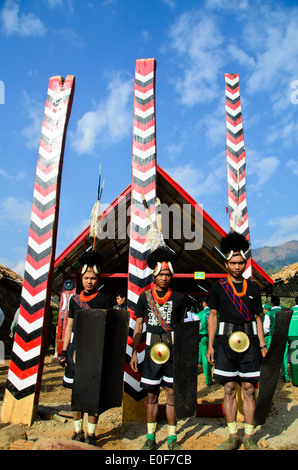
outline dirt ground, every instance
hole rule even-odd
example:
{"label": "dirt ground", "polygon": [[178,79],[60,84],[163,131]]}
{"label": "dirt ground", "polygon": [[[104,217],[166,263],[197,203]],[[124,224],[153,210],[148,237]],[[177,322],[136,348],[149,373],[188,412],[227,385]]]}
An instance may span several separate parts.
{"label": "dirt ground", "polygon": [[[55,439],[70,439],[73,432],[73,422],[70,408],[71,392],[61,386],[64,371],[50,354],[45,360],[39,405],[39,414],[32,426],[25,429],[29,441],[34,441],[43,437]],[[278,384],[271,409],[265,425],[256,428],[254,437],[261,450],[298,450],[298,388],[289,383],[283,384],[281,379]],[[115,451],[120,450],[140,450],[145,440],[146,423],[122,423],[122,408],[114,408],[107,411],[100,416],[96,431],[96,445],[102,449]],[[215,450],[218,444],[226,440],[228,434],[224,417],[195,417],[178,421],[177,431],[178,439],[184,450]],[[199,367],[198,380],[198,403],[222,403],[223,397],[223,389],[218,383],[206,387],[203,374]],[[160,420],[158,424],[156,436],[158,444],[158,450],[166,450],[167,424],[165,420]],[[3,400],[9,361],[0,366],[0,400]],[[243,433],[243,423],[239,421],[240,434]],[[161,402],[165,399],[161,396]]]}

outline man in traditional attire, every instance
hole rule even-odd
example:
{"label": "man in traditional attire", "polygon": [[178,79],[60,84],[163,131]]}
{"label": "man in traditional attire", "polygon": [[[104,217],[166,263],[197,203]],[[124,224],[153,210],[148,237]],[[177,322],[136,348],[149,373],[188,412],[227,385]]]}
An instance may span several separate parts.
{"label": "man in traditional attire", "polygon": [[[176,255],[168,248],[160,247],[149,254],[147,258],[148,266],[152,269],[155,282],[154,288],[148,291],[141,293],[135,310],[136,318],[133,340],[133,352],[130,364],[133,371],[138,372],[138,363],[137,352],[141,339],[144,318],[146,326],[146,340],[145,355],[142,372],[141,387],[147,391],[148,398],[147,413],[147,434],[143,450],[156,450],[155,434],[158,408],[158,399],[161,385],[165,387],[166,399],[166,414],[168,422],[168,450],[177,450],[182,449],[177,442],[176,427],[177,423],[174,404],[173,383],[173,362],[172,341],[174,334],[173,328],[177,324],[183,322],[185,307],[184,295],[171,290],[170,285],[174,273],[173,264]],[[150,355],[150,350],[153,345],[164,341],[169,346],[170,352],[169,359],[163,364],[154,362]]]}
{"label": "man in traditional attire", "polygon": [[[77,311],[87,309],[108,309],[110,306],[110,301],[108,296],[99,292],[98,288],[100,275],[100,267],[102,263],[102,256],[97,252],[92,251],[83,254],[79,260],[82,265],[81,274],[81,278],[83,289],[81,293],[70,298],[68,319],[64,337],[63,348],[60,360],[61,365],[66,367],[63,379],[63,386],[67,388],[73,389],[74,381],[75,361],[75,357],[77,333]],[[73,410],[74,425],[75,431],[71,439],[83,442],[85,441],[85,437],[83,429],[83,413],[78,410]],[[91,444],[95,444],[95,431],[98,420],[98,415],[92,416],[88,415],[88,429],[86,439],[86,443]]]}
{"label": "man in traditional attire", "polygon": [[246,450],[257,449],[252,438],[253,430],[253,417],[256,404],[255,399],[255,386],[259,380],[261,361],[267,352],[261,320],[259,316],[262,312],[261,296],[258,287],[252,282],[243,277],[246,264],[246,253],[249,248],[249,242],[241,235],[235,232],[229,234],[222,239],[220,249],[226,258],[225,266],[228,272],[228,277],[216,281],[211,288],[208,304],[210,308],[208,323],[209,344],[207,354],[208,361],[214,365],[214,349],[213,344],[218,325],[218,348],[213,375],[214,379],[224,384],[224,406],[229,434],[229,439],[218,448],[224,450],[235,450],[239,448],[241,443],[237,433],[237,406],[236,393],[238,384],[242,386],[245,434],[243,443]]}

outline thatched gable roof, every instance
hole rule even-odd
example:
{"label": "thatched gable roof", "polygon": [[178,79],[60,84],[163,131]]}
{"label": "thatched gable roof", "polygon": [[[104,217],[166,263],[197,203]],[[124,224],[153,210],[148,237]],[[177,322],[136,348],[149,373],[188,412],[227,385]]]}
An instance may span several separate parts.
{"label": "thatched gable roof", "polygon": [[293,264],[292,264],[284,268],[280,271],[279,272],[274,274],[271,276],[274,281],[277,281],[282,280],[285,282],[286,282],[295,277],[298,273],[298,262]]}
{"label": "thatched gable roof", "polygon": [[9,268],[6,267],[2,264],[0,264],[0,280],[4,278],[12,280],[18,283],[18,284],[22,285],[23,281],[23,280],[22,276],[19,275]]}

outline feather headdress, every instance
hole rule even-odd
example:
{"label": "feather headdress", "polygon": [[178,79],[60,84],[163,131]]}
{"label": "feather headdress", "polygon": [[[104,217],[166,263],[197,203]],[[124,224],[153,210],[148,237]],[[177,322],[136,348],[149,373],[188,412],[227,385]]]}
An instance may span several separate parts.
{"label": "feather headdress", "polygon": [[227,235],[227,236],[222,238],[220,246],[220,251],[225,255],[227,260],[231,259],[234,253],[239,252],[240,252],[241,256],[246,260],[246,255],[244,254],[248,251],[249,247],[249,243],[247,239],[242,235],[236,232],[232,232]]}

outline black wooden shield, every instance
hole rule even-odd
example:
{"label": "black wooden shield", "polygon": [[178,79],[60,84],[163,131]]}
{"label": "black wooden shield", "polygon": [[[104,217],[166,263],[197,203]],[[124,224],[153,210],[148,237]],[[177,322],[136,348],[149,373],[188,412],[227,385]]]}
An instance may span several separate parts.
{"label": "black wooden shield", "polygon": [[199,339],[199,322],[185,322],[187,323],[176,324],[174,332],[173,363],[174,371],[174,399],[176,415],[177,419],[181,419],[195,416],[197,412],[197,381],[198,361]]}
{"label": "black wooden shield", "polygon": [[121,406],[122,402],[123,388],[123,380],[125,357],[129,320],[129,312],[122,310],[104,310],[90,309],[79,311],[77,319],[76,360],[71,406],[72,410],[85,412],[93,416],[113,407]]}
{"label": "black wooden shield", "polygon": [[259,392],[257,399],[254,415],[254,422],[255,426],[265,424],[274,394],[280,374],[281,367],[285,350],[289,326],[293,310],[283,308],[276,313],[275,325],[270,346],[266,355],[262,362],[260,371]]}

